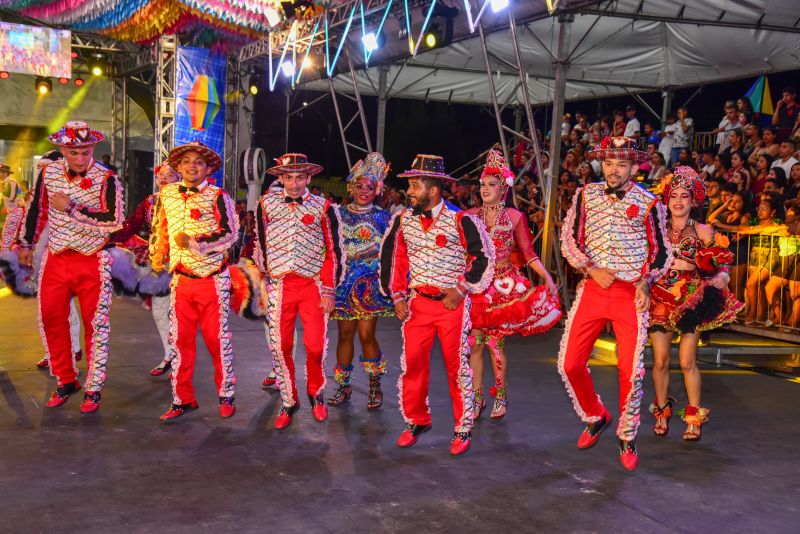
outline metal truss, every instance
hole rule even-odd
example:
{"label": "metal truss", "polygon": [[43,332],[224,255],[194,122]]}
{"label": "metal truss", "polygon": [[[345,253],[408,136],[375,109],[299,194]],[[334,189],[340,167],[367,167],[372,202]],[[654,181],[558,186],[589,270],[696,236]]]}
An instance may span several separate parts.
{"label": "metal truss", "polygon": [[154,153],[154,165],[160,165],[168,156],[169,150],[173,147],[175,132],[176,90],[177,80],[177,36],[164,34],[160,37],[156,44],[156,71],[155,112],[156,110]]}
{"label": "metal truss", "polygon": [[118,167],[120,177],[125,176],[125,172],[127,165],[127,145],[129,134],[129,101],[127,91],[127,85],[128,79],[124,77],[117,77],[112,80],[112,119],[111,154],[112,162]]}
{"label": "metal truss", "polygon": [[[360,152],[368,153],[373,151],[373,146],[367,123],[366,116],[364,112],[363,104],[349,50],[345,46],[345,52],[354,94],[353,96],[346,93],[339,93],[343,96],[352,100],[356,103],[357,110],[353,117],[349,119],[347,123],[343,122],[342,116],[332,80],[328,78],[329,91],[332,101],[341,137],[348,168],[352,168],[352,161],[350,149],[354,149]],[[360,119],[362,130],[366,145],[366,148],[348,140],[347,132],[357,119]]]}
{"label": "metal truss", "polygon": [[238,131],[239,109],[240,105],[243,101],[238,56],[229,53],[227,57],[226,74],[225,103],[224,159],[224,187],[234,199],[238,185],[239,160],[238,155]]}

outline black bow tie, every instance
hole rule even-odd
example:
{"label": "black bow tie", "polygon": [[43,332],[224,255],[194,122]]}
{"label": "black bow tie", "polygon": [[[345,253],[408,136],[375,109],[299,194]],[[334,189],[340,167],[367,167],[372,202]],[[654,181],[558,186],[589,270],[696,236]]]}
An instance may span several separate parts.
{"label": "black bow tie", "polygon": [[188,193],[186,192],[193,193],[198,193],[199,191],[200,190],[196,187],[187,187],[184,185],[179,185],[179,192],[182,193]]}
{"label": "black bow tie", "polygon": [[67,173],[70,178],[82,177],[80,178],[86,177],[87,173],[87,171],[79,172],[73,171],[72,169],[68,169]]}
{"label": "black bow tie", "polygon": [[607,187],[604,191],[605,194],[610,196],[611,195],[615,195],[618,199],[622,200],[626,193],[626,191],[621,189],[616,189],[609,187]]}
{"label": "black bow tie", "polygon": [[415,207],[412,211],[412,215],[415,216],[421,216],[429,218],[433,218],[433,215],[432,210],[423,210],[425,209]]}
{"label": "black bow tie", "polygon": [[299,205],[303,205],[303,196],[295,198],[286,195],[285,199],[285,203],[295,203]]}

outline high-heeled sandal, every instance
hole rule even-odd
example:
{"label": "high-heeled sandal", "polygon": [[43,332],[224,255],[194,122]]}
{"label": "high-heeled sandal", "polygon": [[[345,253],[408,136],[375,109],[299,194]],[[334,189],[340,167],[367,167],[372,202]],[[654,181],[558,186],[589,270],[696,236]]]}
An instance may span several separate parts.
{"label": "high-heeled sandal", "polygon": [[703,424],[709,421],[710,410],[702,407],[687,406],[683,411],[681,418],[687,424],[687,428],[683,435],[683,439],[686,441],[699,441],[701,438],[701,429]]}
{"label": "high-heeled sandal", "polygon": [[[656,423],[653,430],[655,435],[660,436],[667,436],[669,429],[669,420],[672,416],[672,407],[675,400],[669,396],[666,402],[662,407],[658,405],[657,401],[650,405],[650,410],[656,420]],[[664,424],[659,424],[659,420],[664,420]]]}
{"label": "high-heeled sandal", "polygon": [[479,387],[475,391],[473,406],[473,420],[477,420],[483,412],[486,406],[486,401],[483,394],[483,387]]}
{"label": "high-heeled sandal", "polygon": [[508,401],[507,403],[506,386],[496,386],[491,389],[490,393],[496,397],[493,406],[493,408],[489,418],[496,420],[502,419],[506,414]]}

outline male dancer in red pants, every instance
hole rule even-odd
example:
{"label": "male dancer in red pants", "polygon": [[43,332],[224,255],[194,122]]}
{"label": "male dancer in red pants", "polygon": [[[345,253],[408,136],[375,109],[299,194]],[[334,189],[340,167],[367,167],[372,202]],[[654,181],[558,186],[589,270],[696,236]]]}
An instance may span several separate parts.
{"label": "male dancer in red pants", "polygon": [[47,402],[49,408],[61,406],[82,387],[77,380],[77,368],[71,346],[69,325],[70,301],[73,295],[78,298],[84,328],[88,370],[83,401],[80,407],[81,413],[91,413],[99,410],[102,388],[106,377],[110,330],[109,314],[111,301],[111,258],[106,248],[110,234],[122,226],[124,210],[121,186],[115,173],[94,161],[93,154],[95,145],[104,139],[103,134],[93,130],[84,121],[71,121],[48,139],[60,148],[65,159],[45,165],[39,176],[20,235],[20,264],[31,266],[34,248],[45,226],[49,222],[48,247],[41,262],[38,299],[40,327],[51,372],[57,379],[58,387]]}
{"label": "male dancer in red pants", "polygon": [[455,455],[465,453],[470,447],[474,397],[471,369],[469,365],[470,349],[467,339],[471,329],[469,293],[480,293],[488,287],[494,272],[494,250],[483,223],[462,212],[451,211],[441,199],[445,183],[456,181],[445,172],[443,159],[438,156],[418,155],[412,164],[412,169],[397,176],[409,179],[408,197],[414,208],[401,210],[393,218],[381,247],[380,276],[382,291],[392,297],[397,317],[402,321],[403,351],[401,358],[402,374],[398,382],[400,409],[407,426],[396,441],[399,447],[410,447],[416,443],[418,436],[431,428],[431,417],[428,401],[430,354],[434,340],[438,334],[446,368],[455,421],[455,431],[449,452]]}
{"label": "male dancer in red pants", "polygon": [[632,181],[639,164],[649,160],[649,155],[637,149],[635,140],[623,137],[605,138],[600,146],[590,153],[602,162],[605,183],[588,184],[577,192],[563,225],[561,237],[563,255],[573,267],[584,274],[585,279],[579,284],[575,300],[567,318],[558,361],[558,368],[577,414],[587,426],[578,439],[579,449],[588,449],[596,444],[602,431],[610,424],[612,417],[596,393],[587,364],[595,342],[607,323],[611,321],[616,336],[619,377],[619,400],[620,418],[617,428],[621,464],[631,472],[639,464],[635,441],[639,424],[644,370],[643,353],[647,337],[650,286],[664,275],[672,260],[671,247],[666,234],[666,213],[664,204]]}
{"label": "male dancer in red pants", "polygon": [[290,425],[299,405],[296,383],[296,371],[293,357],[295,321],[298,313],[303,324],[303,341],[306,353],[307,392],[315,420],[322,422],[327,419],[327,408],[322,393],[325,385],[324,364],[328,343],[327,320],[335,305],[335,290],[344,272],[344,256],[342,250],[341,224],[337,210],[324,198],[310,194],[307,187],[312,176],[321,172],[322,166],[309,162],[305,154],[291,153],[278,158],[277,165],[266,171],[278,177],[284,188],[271,190],[260,198],[257,211],[255,261],[261,271],[265,273],[268,300],[267,304],[268,340],[273,357],[273,365],[282,399],[282,406],[274,425],[277,430]]}
{"label": "male dancer in red pants", "polygon": [[196,141],[171,149],[168,164],[181,175],[182,181],[164,186],[158,196],[150,239],[150,255],[153,272],[163,271],[167,257],[171,274],[170,345],[173,372],[171,377],[173,404],[160,418],[165,421],[180,417],[187,411],[198,408],[192,383],[196,357],[196,333],[199,325],[204,340],[213,360],[220,416],[227,419],[235,414],[234,392],[236,379],[232,344],[228,321],[231,291],[231,280],[228,268],[228,252],[238,236],[238,222],[233,201],[223,189],[208,183],[207,178],[223,165],[220,156],[208,146]]}

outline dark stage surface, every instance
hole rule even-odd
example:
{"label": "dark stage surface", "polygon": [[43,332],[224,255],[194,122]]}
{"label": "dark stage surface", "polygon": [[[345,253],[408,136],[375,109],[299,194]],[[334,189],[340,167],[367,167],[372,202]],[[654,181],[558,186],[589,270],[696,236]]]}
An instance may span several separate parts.
{"label": "dark stage surface", "polygon": [[[384,408],[375,414],[365,411],[367,378],[356,369],[354,396],[348,408],[331,409],[327,424],[313,421],[306,399],[291,428],[279,433],[271,427],[280,400],[275,390],[264,391],[259,385],[268,366],[261,324],[233,319],[238,369],[238,414],[228,421],[218,418],[210,361],[202,348],[195,380],[201,408],[167,425],[157,419],[171,401],[167,380],[149,378],[147,372],[161,357],[156,329],[148,312],[132,301],[115,300],[112,310],[112,352],[101,412],[80,416],[77,397],[55,411],[42,408],[56,382],[32,365],[41,355],[33,301],[0,298],[0,532],[121,532],[492,532],[797,532],[800,473],[800,383],[738,370],[709,368],[704,371],[704,404],[711,409],[711,421],[699,443],[687,444],[679,437],[684,427],[676,417],[667,438],[655,438],[649,413],[642,416],[639,469],[631,475],[618,464],[615,435],[606,432],[596,448],[579,452],[574,443],[581,429],[554,368],[560,330],[535,339],[510,339],[509,415],[501,422],[491,422],[486,413],[476,426],[472,449],[462,458],[448,455],[453,418],[441,363],[434,350],[431,399],[434,428],[411,449],[402,451],[393,444],[402,427],[395,386],[399,371],[400,336],[394,319],[380,323],[379,340],[390,361]],[[616,416],[615,368],[599,362],[592,370],[600,392]],[[333,392],[334,342],[326,366],[329,376],[327,397]],[[685,404],[678,371],[671,375],[680,407]],[[653,401],[649,372],[644,405]]]}

